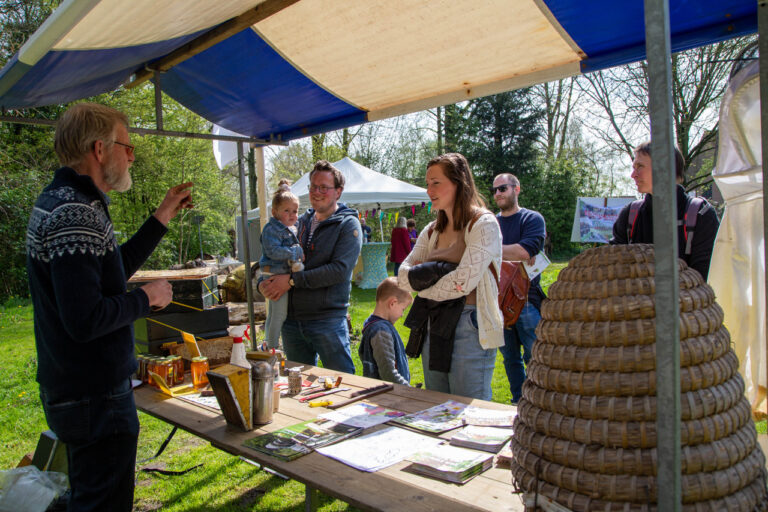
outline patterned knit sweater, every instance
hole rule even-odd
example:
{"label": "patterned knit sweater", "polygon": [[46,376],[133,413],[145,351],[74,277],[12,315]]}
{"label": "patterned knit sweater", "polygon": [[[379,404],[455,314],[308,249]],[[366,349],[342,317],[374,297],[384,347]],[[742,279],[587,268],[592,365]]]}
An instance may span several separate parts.
{"label": "patterned knit sweater", "polygon": [[38,197],[30,217],[27,234],[27,266],[34,311],[34,326],[38,359],[37,380],[43,388],[54,388],[75,398],[109,389],[135,371],[133,321],[149,314],[149,302],[146,293],[139,289],[126,293],[126,281],[148,257],[167,230],[155,217],[151,216],[131,239],[121,246],[117,245],[108,208],[108,199],[95,185],[91,178],[65,167],[57,170],[52,182]]}

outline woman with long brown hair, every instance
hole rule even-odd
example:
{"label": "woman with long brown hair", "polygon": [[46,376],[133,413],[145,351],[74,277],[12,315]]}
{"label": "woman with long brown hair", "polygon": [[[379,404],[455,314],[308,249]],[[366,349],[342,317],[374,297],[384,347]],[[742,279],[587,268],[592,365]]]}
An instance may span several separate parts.
{"label": "woman with long brown hair", "polygon": [[457,152],[434,157],[427,165],[427,192],[438,217],[421,232],[414,248],[399,268],[398,283],[402,288],[419,293],[404,324],[412,329],[407,349],[408,356],[416,357],[421,353],[426,388],[486,400],[491,400],[491,384],[496,356],[496,348],[503,345],[502,316],[497,304],[498,289],[492,266],[498,276],[502,252],[501,233],[494,215],[485,208],[484,202],[478,193],[466,158]]}

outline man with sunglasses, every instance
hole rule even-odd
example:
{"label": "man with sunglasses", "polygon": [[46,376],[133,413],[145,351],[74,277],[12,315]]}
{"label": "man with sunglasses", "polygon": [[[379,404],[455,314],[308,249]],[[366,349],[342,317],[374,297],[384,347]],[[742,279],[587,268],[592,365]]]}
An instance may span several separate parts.
{"label": "man with sunglasses", "polygon": [[108,191],[126,192],[132,184],[129,169],[134,160],[134,146],[130,144],[127,116],[116,110],[92,103],[80,103],[67,110],[57,122],[54,145],[62,167],[55,172],[52,182],[40,194],[31,213],[27,234],[27,267],[34,312],[34,326],[41,400],[48,425],[66,446],[71,493],[68,511],[132,511],[135,474],[135,463],[139,426],[130,378],[137,366],[134,351],[133,322],[154,309],[166,307],[173,297],[170,283],[160,279],[127,293],[126,280],[143,264],[167,231],[167,223],[183,208],[191,208],[190,182],[171,188],[156,211],[130,240],[118,247],[108,209]]}
{"label": "man with sunglasses", "polygon": [[287,318],[281,332],[286,357],[290,360],[312,365],[317,365],[318,354],[325,368],[354,374],[355,368],[351,357],[347,313],[351,288],[351,276],[362,246],[362,230],[356,211],[339,202],[345,183],[344,175],[326,160],[319,160],[310,173],[309,198],[312,207],[298,219],[298,237],[305,256],[304,271],[272,276],[260,282],[259,291],[270,300],[277,300],[286,292],[290,293]]}
{"label": "man with sunglasses", "polygon": [[[537,212],[519,206],[520,182],[514,175],[506,173],[495,176],[491,193],[500,211],[497,217],[502,235],[502,256],[505,261],[528,261],[532,264],[537,254],[542,250],[546,234],[544,217]],[[504,330],[505,345],[500,348],[512,395],[512,403],[516,405],[522,396],[522,385],[526,377],[525,366],[530,362],[532,346],[536,338],[535,330],[541,318],[540,311],[541,304],[545,296],[540,284],[540,275],[531,281],[528,299],[516,323],[510,328]]]}

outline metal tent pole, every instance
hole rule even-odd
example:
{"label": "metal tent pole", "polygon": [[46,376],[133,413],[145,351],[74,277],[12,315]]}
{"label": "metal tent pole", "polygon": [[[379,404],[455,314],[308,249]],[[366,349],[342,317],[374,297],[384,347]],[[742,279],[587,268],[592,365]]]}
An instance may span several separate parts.
{"label": "metal tent pole", "polygon": [[657,417],[656,424],[657,446],[657,502],[659,511],[680,511],[682,504],[681,492],[680,399],[679,302],[679,290],[677,264],[678,248],[674,143],[675,137],[672,114],[671,50],[668,0],[645,0],[646,53],[648,62],[650,118],[651,122],[653,185],[653,232],[655,252],[655,314]]}
{"label": "metal tent pole", "polygon": [[[761,141],[764,141],[768,122],[768,2],[759,0],[757,9],[758,21],[758,32],[760,95],[761,135]],[[768,250],[768,210],[768,169],[768,143],[761,143],[762,154],[763,216],[764,258],[764,271],[763,292],[764,298],[768,285]],[[764,300],[765,314],[764,318],[768,319],[768,296]],[[766,355],[768,356],[768,329],[766,329]],[[768,358],[763,362],[767,365],[766,374],[768,376]],[[757,382],[758,390],[761,383],[758,374]],[[763,383],[768,387],[768,382]]]}
{"label": "metal tent pole", "polygon": [[265,171],[265,167],[264,150],[263,146],[255,146],[254,150],[257,178],[257,190],[260,215],[260,225],[262,232],[269,219],[269,213],[266,209],[267,201]]}
{"label": "metal tent pole", "polygon": [[[251,274],[250,241],[247,212],[247,201],[245,177],[245,165],[242,144],[238,143],[237,146],[239,177],[240,181],[240,189],[241,223],[243,251],[242,259],[245,266],[244,277],[248,307],[248,311],[251,339],[253,340],[255,331],[254,316],[253,295]],[[252,349],[254,344],[252,340]]]}

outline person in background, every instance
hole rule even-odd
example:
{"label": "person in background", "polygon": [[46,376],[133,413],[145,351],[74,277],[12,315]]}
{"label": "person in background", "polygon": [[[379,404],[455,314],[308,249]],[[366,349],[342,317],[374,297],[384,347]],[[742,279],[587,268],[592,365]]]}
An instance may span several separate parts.
{"label": "person in background", "polygon": [[363,367],[363,376],[387,381],[405,385],[409,385],[410,375],[407,359],[402,341],[393,324],[402,316],[404,311],[412,303],[412,296],[406,291],[398,287],[396,277],[388,277],[377,286],[375,310],[365,321],[362,331],[362,339],[359,349],[359,354]]}
{"label": "person in background", "polygon": [[366,219],[365,217],[361,217],[360,220],[361,228],[364,236],[363,240],[366,244],[371,242],[371,238],[372,228],[369,226],[367,226]]}
{"label": "person in background", "polygon": [[394,264],[394,276],[397,276],[400,265],[411,251],[410,238],[406,226],[406,218],[401,216],[398,220],[396,226],[391,233],[391,240],[390,259]]}
{"label": "person in background", "polygon": [[118,246],[108,208],[108,191],[126,192],[132,185],[129,168],[134,161],[134,147],[130,142],[127,116],[113,108],[91,103],[79,103],[69,108],[58,121],[54,137],[54,148],[62,166],[36,200],[29,221],[26,240],[28,277],[34,312],[34,326],[37,355],[37,378],[43,410],[49,427],[66,446],[70,492],[69,511],[131,511],[133,507],[135,464],[139,425],[130,377],[137,370],[132,323],[150,312],[167,306],[173,298],[172,286],[162,278],[127,293],[127,280],[146,260],[168,230],[167,225],[182,208],[192,208],[189,182],[170,188],[160,205],[131,239]]}
{"label": "person in background", "polygon": [[[682,186],[685,171],[683,155],[675,147],[675,170],[677,183],[676,192],[678,231],[678,256],[686,262],[688,266],[698,271],[706,282],[707,279],[713,248],[719,225],[719,220],[715,210],[704,198],[691,198]],[[651,156],[651,142],[647,141],[636,147],[634,151],[633,169],[631,175],[635,182],[638,192],[646,194],[644,199],[627,204],[621,211],[613,227],[613,236],[609,244],[653,243],[652,205],[653,179]]]}
{"label": "person in background", "polygon": [[[283,179],[279,183],[278,188],[274,194],[271,201],[272,216],[260,235],[262,254],[259,264],[263,275],[268,276],[276,274],[285,274],[303,270],[303,251],[301,246],[298,242],[296,224],[298,218],[299,198],[291,192],[289,180]],[[288,313],[288,295],[283,295],[276,301],[269,300],[265,329],[265,348],[278,348],[281,329]]]}
{"label": "person in background", "polygon": [[418,295],[404,324],[412,329],[406,351],[410,357],[422,356],[425,384],[428,389],[487,400],[492,396],[491,384],[497,348],[503,345],[502,315],[498,305],[498,284],[491,267],[499,274],[502,251],[499,225],[477,192],[469,165],[465,157],[457,152],[434,157],[427,165],[427,191],[438,218],[422,230],[415,247],[402,264],[398,276],[398,286],[408,291],[417,291]]}
{"label": "person in background", "polygon": [[410,241],[411,249],[412,251],[414,247],[419,234],[416,228],[416,223],[415,219],[407,219],[407,227],[409,235]]}
{"label": "person in background", "polygon": [[[543,247],[546,234],[544,217],[537,212],[519,206],[520,182],[514,175],[506,173],[495,176],[491,193],[500,211],[496,218],[501,230],[502,236],[503,259],[510,261],[526,261],[533,265],[535,257]],[[531,281],[527,301],[516,323],[504,331],[505,343],[501,350],[512,396],[511,401],[516,405],[522,396],[522,385],[526,378],[526,368],[531,358],[532,347],[536,338],[535,330],[541,320],[540,309],[545,296],[540,284],[540,275]]]}
{"label": "person in background", "polygon": [[351,288],[351,276],[362,246],[362,233],[357,211],[339,202],[345,183],[344,175],[328,161],[319,160],[310,173],[309,198],[312,207],[298,219],[298,238],[305,256],[303,271],[275,275],[260,280],[259,291],[270,300],[278,300],[285,292],[290,292],[287,318],[283,325],[282,334],[283,345],[287,359],[304,364],[317,365],[318,355],[326,369],[354,373],[355,367],[351,356],[347,313]]}

